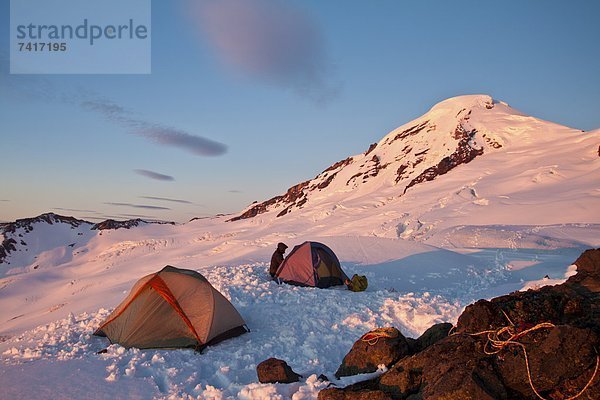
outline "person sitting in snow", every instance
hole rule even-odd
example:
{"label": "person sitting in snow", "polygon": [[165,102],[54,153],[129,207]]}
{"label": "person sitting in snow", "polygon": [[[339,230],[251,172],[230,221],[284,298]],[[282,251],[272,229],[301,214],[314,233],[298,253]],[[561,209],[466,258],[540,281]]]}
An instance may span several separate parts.
{"label": "person sitting in snow", "polygon": [[272,278],[275,278],[275,275],[279,267],[283,261],[285,252],[288,247],[285,243],[279,242],[276,249],[272,256],[271,261],[269,272]]}

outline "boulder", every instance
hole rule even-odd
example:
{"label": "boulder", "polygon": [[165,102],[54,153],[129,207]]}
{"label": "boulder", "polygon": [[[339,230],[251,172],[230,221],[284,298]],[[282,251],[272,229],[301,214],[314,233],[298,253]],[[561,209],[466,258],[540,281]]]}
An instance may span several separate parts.
{"label": "boulder", "polygon": [[475,338],[461,335],[448,337],[437,342],[418,354],[403,359],[380,377],[379,382],[379,389],[390,394],[395,398],[405,399],[410,397],[428,399],[474,399],[481,400],[508,399],[508,394],[501,381],[494,372],[492,358],[483,352],[483,344]]}
{"label": "boulder", "polygon": [[339,378],[343,376],[348,376],[365,373],[375,372],[380,364],[384,364],[387,368],[402,358],[410,354],[410,349],[407,339],[395,328],[386,328],[387,333],[394,337],[390,338],[382,337],[370,343],[362,340],[362,338],[355,342],[351,350],[344,358],[342,363],[335,374]]}
{"label": "boulder", "polygon": [[[519,339],[526,349],[533,384],[538,392],[543,394],[545,398],[560,399],[575,396],[587,383],[593,374],[596,366],[596,354],[594,347],[600,344],[597,336],[591,330],[572,327],[567,325],[560,325],[553,328],[537,330]],[[536,398],[529,381],[523,350],[518,346],[511,346],[494,359],[495,367],[504,383],[523,398]],[[600,393],[600,379],[595,379],[596,384],[586,393]]]}
{"label": "boulder", "polygon": [[257,373],[259,382],[264,383],[287,383],[298,382],[301,375],[297,374],[289,367],[285,361],[274,358],[270,358],[257,365]]}
{"label": "boulder", "polygon": [[318,395],[318,400],[391,400],[392,398],[390,395],[380,390],[368,390],[352,391],[343,389],[335,388],[326,388],[328,389],[321,390]]}
{"label": "boulder", "polygon": [[577,267],[577,274],[568,279],[567,284],[572,285],[578,285],[588,289],[589,291],[597,293],[600,292],[600,249],[590,249],[583,252],[580,256],[574,263]]}
{"label": "boulder", "polygon": [[439,323],[434,325],[429,328],[417,339],[413,345],[414,351],[415,353],[424,350],[430,346],[438,341],[447,337],[449,333],[453,326],[451,323]]}

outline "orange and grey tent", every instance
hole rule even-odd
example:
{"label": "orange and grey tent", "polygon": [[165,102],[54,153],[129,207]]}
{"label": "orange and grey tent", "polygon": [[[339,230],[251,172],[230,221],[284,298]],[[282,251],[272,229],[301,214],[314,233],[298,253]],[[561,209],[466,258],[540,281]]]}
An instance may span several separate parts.
{"label": "orange and grey tent", "polygon": [[310,286],[324,288],[336,285],[342,285],[347,277],[343,270],[337,257],[331,249],[322,243],[307,241],[295,247],[284,260],[276,272],[275,278],[286,283],[301,286]]}
{"label": "orange and grey tent", "polygon": [[106,336],[113,343],[117,343],[125,347],[150,348],[171,348],[192,347],[198,349],[244,333],[248,331],[241,316],[231,303],[209,283],[207,279],[195,271],[166,266],[159,272],[145,276],[138,280],[125,300],[108,316],[95,333],[100,336]]}

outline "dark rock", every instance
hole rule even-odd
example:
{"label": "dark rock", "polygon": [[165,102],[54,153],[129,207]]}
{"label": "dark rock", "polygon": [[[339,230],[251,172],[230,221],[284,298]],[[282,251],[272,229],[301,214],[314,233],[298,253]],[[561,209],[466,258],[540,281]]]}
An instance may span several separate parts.
{"label": "dark rock", "polygon": [[[563,325],[548,329],[537,330],[523,337],[519,340],[526,348],[532,381],[538,393],[544,393],[544,397],[555,399],[573,396],[586,385],[592,375],[596,365],[596,354],[594,347],[600,344],[597,336],[590,330]],[[529,381],[523,350],[518,346],[511,346],[496,357],[494,361],[498,372],[505,384],[524,398],[536,398]],[[600,395],[600,382],[594,387]],[[594,393],[593,389],[587,393]]]}
{"label": "dark rock", "polygon": [[348,376],[365,373],[376,372],[378,365],[383,364],[388,367],[396,362],[400,359],[410,354],[409,345],[406,338],[395,328],[391,328],[392,332],[398,337],[390,338],[380,338],[372,345],[360,339],[355,342],[351,350],[344,358],[342,363],[335,374],[338,378],[344,376]]}
{"label": "dark rock", "polygon": [[52,213],[47,213],[31,218],[17,219],[15,222],[3,224],[2,229],[3,233],[14,233],[17,229],[21,228],[27,231],[33,230],[33,224],[43,222],[51,225],[55,223],[60,223],[67,224],[74,228],[78,227],[82,224],[92,224],[86,221],[77,219],[72,217],[64,216]]}
{"label": "dark rock", "polygon": [[468,163],[478,156],[483,154],[483,148],[475,148],[471,147],[471,142],[477,131],[474,129],[467,131],[460,123],[455,130],[453,137],[459,140],[455,151],[451,154],[440,161],[437,165],[427,168],[418,176],[411,181],[404,189],[404,193],[413,186],[420,183],[433,180],[437,177],[445,174],[459,165]]}
{"label": "dark rock", "polygon": [[417,125],[411,127],[397,134],[393,139],[389,141],[389,145],[390,144],[397,140],[406,138],[406,137],[415,135],[422,131],[424,129],[428,127],[430,121],[428,120],[427,120]]}
{"label": "dark rock", "polygon": [[287,383],[298,382],[301,375],[297,374],[289,367],[285,361],[274,358],[270,358],[257,365],[257,373],[259,382],[264,383]]}
{"label": "dark rock", "polygon": [[418,352],[423,350],[442,339],[446,338],[453,326],[452,324],[448,323],[439,323],[434,325],[429,328],[418,338],[413,346],[414,352]]}
{"label": "dark rock", "polygon": [[1,244],[0,245],[0,262],[2,262],[5,257],[12,251],[16,251],[15,243],[16,244],[17,243],[15,239],[11,238],[6,238],[8,239],[3,240]]}
{"label": "dark rock", "polygon": [[321,390],[318,395],[318,400],[390,400],[393,398],[384,392],[379,390],[372,390],[350,391],[342,389],[334,388],[326,388],[328,389]]}
{"label": "dark rock", "polygon": [[347,180],[346,185],[347,187],[350,183],[350,182],[354,180],[362,175],[362,172],[359,172],[355,174]]}
{"label": "dark rock", "polygon": [[409,166],[407,165],[409,164],[402,164],[397,170],[396,174],[397,174],[395,181],[397,183],[401,180],[405,178],[408,174],[405,174],[405,172]]}
{"label": "dark rock", "polygon": [[372,143],[369,147],[367,151],[365,152],[365,156],[372,152],[377,146],[377,143]]}
{"label": "dark rock", "polygon": [[590,249],[583,252],[580,256],[574,263],[577,267],[577,274],[568,279],[567,284],[583,286],[592,292],[600,292],[600,249]]}
{"label": "dark rock", "polygon": [[327,187],[333,180],[336,177],[337,173],[338,172],[334,173],[333,173],[323,181],[317,185],[316,186],[317,189],[323,189]]}
{"label": "dark rock", "polygon": [[337,162],[332,165],[323,171],[322,174],[324,173],[338,169],[340,169],[348,165],[353,161],[353,157],[349,157],[345,159]]}
{"label": "dark rock", "polygon": [[174,222],[153,221],[149,221],[143,220],[138,218],[138,219],[127,220],[123,221],[117,221],[112,219],[108,219],[102,222],[96,224],[91,227],[91,230],[100,230],[98,231],[106,230],[129,229],[133,227],[136,227],[142,224],[169,224],[174,225]]}
{"label": "dark rock", "polygon": [[294,205],[296,201],[306,195],[304,191],[309,185],[310,181],[306,181],[289,188],[287,192],[283,195],[274,197],[266,201],[253,206],[239,216],[232,218],[226,221],[231,222],[243,219],[251,218],[263,213],[269,211],[271,207],[280,204],[288,205],[289,204]]}
{"label": "dark rock", "polygon": [[405,399],[412,395],[416,396],[420,395],[424,399],[475,399],[479,400],[508,399],[507,391],[493,369],[492,358],[483,352],[483,344],[476,339],[469,336],[452,336],[441,340],[416,355],[403,359],[380,377],[380,389],[396,398]]}

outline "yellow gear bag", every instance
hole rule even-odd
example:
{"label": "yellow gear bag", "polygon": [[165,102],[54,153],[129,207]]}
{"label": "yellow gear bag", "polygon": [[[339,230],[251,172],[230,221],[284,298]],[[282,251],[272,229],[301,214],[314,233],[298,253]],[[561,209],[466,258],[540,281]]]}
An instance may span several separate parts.
{"label": "yellow gear bag", "polygon": [[368,285],[368,281],[366,277],[367,276],[361,276],[357,274],[354,274],[351,279],[350,286],[349,284],[349,289],[354,292],[359,292],[364,291],[367,289]]}

